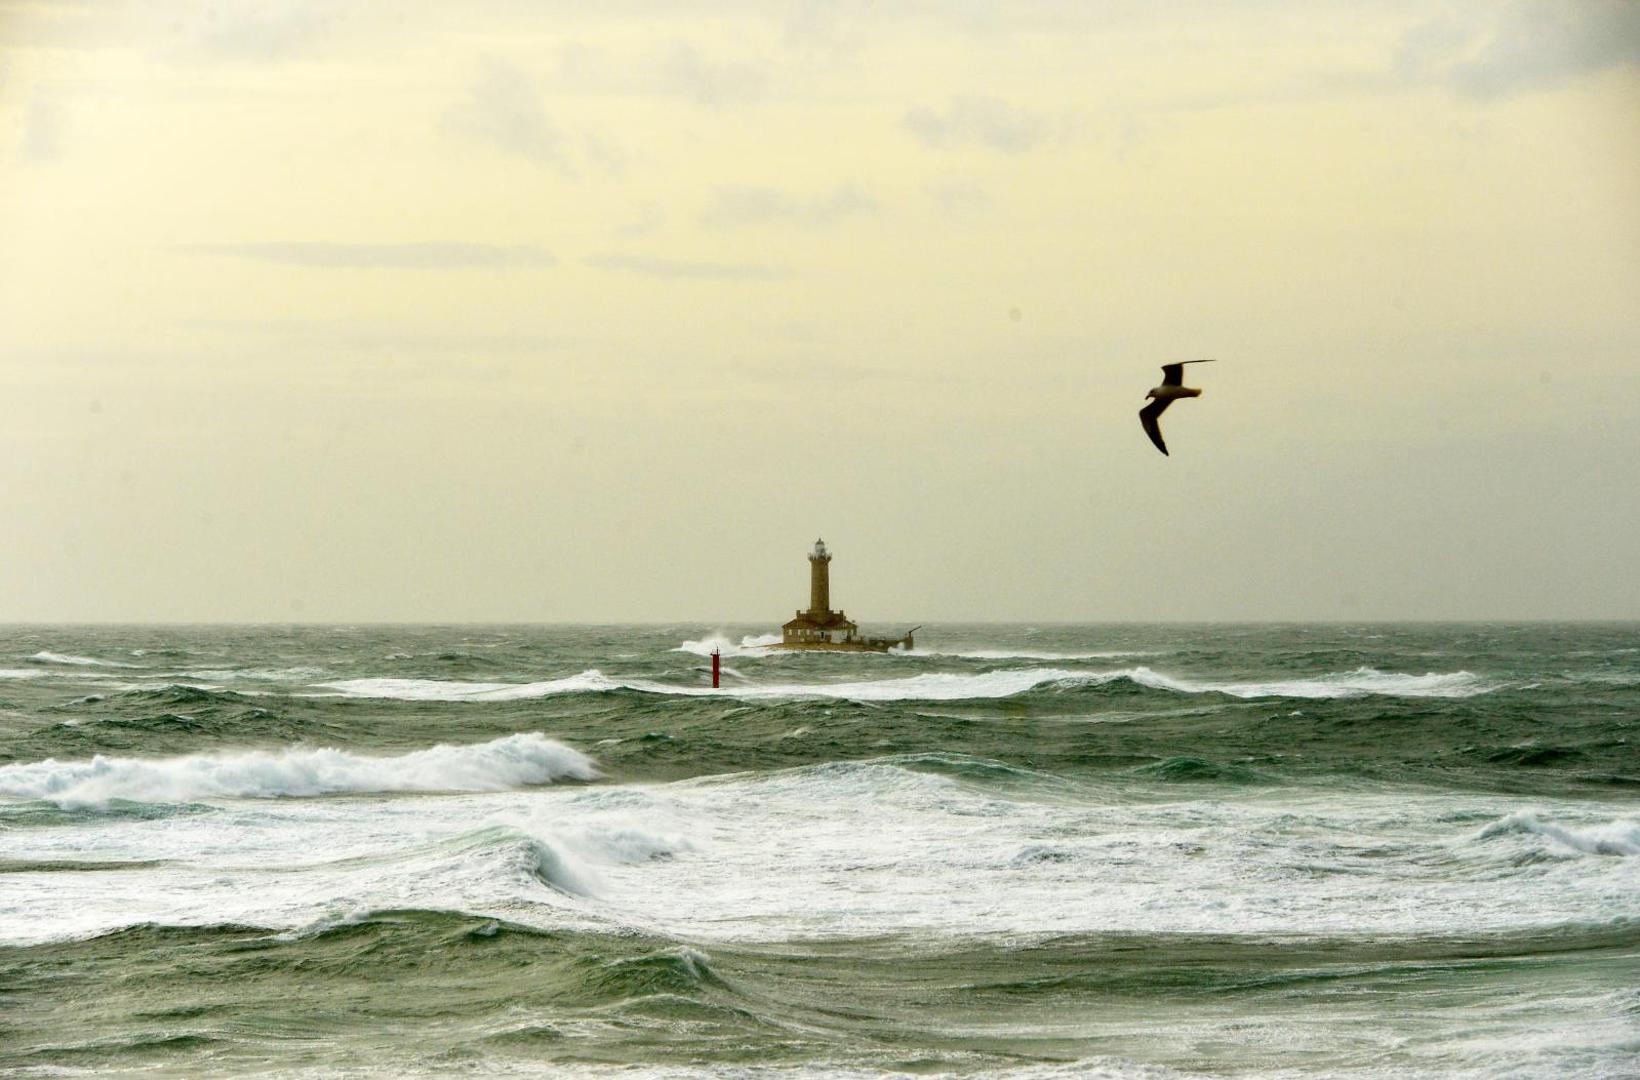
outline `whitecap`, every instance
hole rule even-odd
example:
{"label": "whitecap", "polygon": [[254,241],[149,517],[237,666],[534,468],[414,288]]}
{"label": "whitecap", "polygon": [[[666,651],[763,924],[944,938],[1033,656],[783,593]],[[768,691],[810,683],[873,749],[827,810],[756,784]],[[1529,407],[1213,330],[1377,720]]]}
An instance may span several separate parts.
{"label": "whitecap", "polygon": [[927,673],[898,678],[817,683],[753,683],[717,688],[666,683],[638,678],[616,679],[594,668],[566,678],[521,684],[412,679],[357,679],[317,684],[348,696],[414,701],[488,701],[529,699],[566,694],[626,690],[674,696],[722,696],[743,699],[815,698],[860,701],[948,701],[1005,698],[1047,686],[1071,687],[1104,685],[1124,680],[1149,689],[1191,694],[1220,693],[1238,697],[1340,698],[1373,695],[1412,697],[1458,698],[1489,692],[1497,687],[1466,671],[1417,675],[1381,672],[1371,668],[1304,678],[1253,682],[1195,681],[1157,673],[1146,666],[1100,672],[1080,671],[1054,667],[1015,668],[978,673]]}
{"label": "whitecap", "polygon": [[982,648],[969,650],[905,649],[890,649],[890,654],[915,658],[952,658],[986,660],[1002,660],[1025,659],[1052,661],[1067,661],[1132,658],[1163,655],[1156,651],[1134,650],[1056,651],[1000,648]]}
{"label": "whitecap", "polygon": [[142,665],[106,660],[90,657],[65,654],[42,650],[27,658],[35,663],[82,667],[89,666],[139,669]]}
{"label": "whitecap", "polygon": [[605,691],[622,688],[623,684],[608,678],[595,669],[565,678],[522,684],[420,679],[364,678],[318,683],[317,687],[338,691],[345,696],[410,701],[489,701],[530,699],[568,693]]}
{"label": "whitecap", "polygon": [[1431,672],[1420,675],[1389,672],[1363,667],[1347,672],[1297,678],[1242,682],[1189,680],[1160,674],[1141,666],[1127,673],[1134,682],[1149,688],[1187,693],[1221,693],[1241,698],[1280,697],[1319,699],[1376,695],[1406,697],[1460,698],[1491,692],[1499,687],[1467,671],[1443,673]]}
{"label": "whitecap", "polygon": [[46,761],[0,766],[0,796],[48,800],[62,806],[96,806],[117,799],[139,802],[181,803],[206,798],[268,798],[378,792],[496,791],[566,779],[591,780],[599,775],[592,761],[580,752],[536,732],[509,736],[483,743],[459,746],[441,745],[397,756],[373,757],[331,749],[292,749],[278,752],[258,751],[149,759],[96,756],[89,761]]}
{"label": "whitecap", "polygon": [[1606,822],[1574,827],[1540,819],[1536,813],[1524,811],[1510,814],[1489,824],[1474,837],[1478,840],[1486,840],[1513,834],[1532,835],[1542,837],[1558,845],[1581,853],[1608,856],[1640,856],[1640,818],[1619,818]]}
{"label": "whitecap", "polygon": [[714,634],[700,640],[686,640],[671,651],[685,652],[701,656],[710,656],[715,649],[723,656],[763,658],[784,655],[781,651],[767,647],[782,642],[781,635],[769,634],[743,636],[738,643],[731,642],[725,634]]}
{"label": "whitecap", "polygon": [[799,698],[804,697],[867,701],[921,700],[955,700],[1008,697],[1054,681],[1101,682],[1121,677],[1122,673],[1096,674],[1049,668],[1036,668],[973,674],[929,673],[895,679],[826,683],[751,684],[720,688],[663,683],[646,679],[613,679],[594,669],[561,679],[522,684],[400,679],[359,679],[317,684],[350,696],[406,700],[457,701],[487,701],[527,699],[571,693],[600,692],[620,689],[674,696],[724,696],[747,699]]}

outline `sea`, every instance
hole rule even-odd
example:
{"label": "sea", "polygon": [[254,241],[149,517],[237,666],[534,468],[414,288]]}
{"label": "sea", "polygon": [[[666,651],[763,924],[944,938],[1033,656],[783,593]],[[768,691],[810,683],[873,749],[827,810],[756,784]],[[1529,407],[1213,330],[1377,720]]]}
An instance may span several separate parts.
{"label": "sea", "polygon": [[[925,626],[910,653],[784,653],[756,626],[0,626],[0,1076],[1112,1077],[1636,1077],[1640,1066],[1640,624],[1086,625]],[[709,684],[712,649],[722,653],[722,687]]]}

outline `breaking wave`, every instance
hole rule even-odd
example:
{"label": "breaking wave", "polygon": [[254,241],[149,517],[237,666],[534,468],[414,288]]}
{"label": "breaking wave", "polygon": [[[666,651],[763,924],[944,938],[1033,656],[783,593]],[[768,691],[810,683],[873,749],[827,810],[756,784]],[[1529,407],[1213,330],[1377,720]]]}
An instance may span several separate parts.
{"label": "breaking wave", "polygon": [[[1035,649],[979,648],[968,650],[905,649],[896,647],[888,650],[887,655],[914,658],[943,658],[989,660],[1017,660],[1074,661],[1128,658],[1161,655],[1154,651],[1127,650],[1061,651]],[[723,634],[714,634],[699,640],[686,640],[672,650],[707,657],[716,649],[723,657],[786,657],[793,653],[769,648],[782,642],[782,637],[777,634],[745,635],[736,642]]]}
{"label": "breaking wave", "polygon": [[1533,812],[1516,812],[1487,825],[1475,838],[1485,840],[1515,834],[1540,836],[1562,846],[1582,853],[1607,856],[1640,856],[1640,819],[1621,818],[1605,823],[1574,827],[1542,820]]}
{"label": "breaking wave", "polygon": [[233,754],[203,754],[161,759],[95,757],[88,761],[46,761],[0,766],[0,796],[48,800],[60,806],[97,806],[116,799],[136,802],[179,803],[205,798],[270,798],[382,792],[495,791],[565,779],[590,780],[600,775],[592,761],[580,752],[536,732],[509,736],[488,742],[461,746],[441,745],[397,756],[372,757],[328,749],[295,749],[278,752],[251,751]]}
{"label": "breaking wave", "polygon": [[410,701],[501,701],[530,699],[570,693],[600,692],[621,689],[629,685],[606,677],[595,668],[571,677],[523,684],[475,682],[421,679],[365,678],[319,683],[318,687],[339,692],[345,696]]}
{"label": "breaking wave", "polygon": [[1068,661],[1130,658],[1162,655],[1155,651],[1133,650],[1064,651],[1013,649],[930,650],[920,649],[891,649],[889,654],[917,658],[952,658],[986,660],[1002,660],[1025,659],[1052,661]]}
{"label": "breaking wave", "polygon": [[84,667],[89,666],[133,669],[142,667],[140,665],[99,659],[90,657],[62,654],[43,650],[28,657],[29,661],[34,663]]}
{"label": "breaking wave", "polygon": [[786,655],[780,651],[767,648],[782,641],[781,636],[774,634],[744,635],[737,645],[722,635],[713,635],[700,640],[687,640],[671,651],[690,653],[708,658],[716,648],[722,656],[739,657],[765,657]]}
{"label": "breaking wave", "polygon": [[36,669],[8,669],[0,669],[0,679],[30,679],[42,677],[49,673]]}
{"label": "breaking wave", "polygon": [[1241,698],[1282,697],[1314,699],[1379,695],[1409,697],[1458,698],[1485,693],[1497,687],[1466,671],[1417,675],[1383,672],[1368,668],[1308,678],[1259,682],[1194,681],[1168,676],[1142,666],[1112,671],[1092,672],[1046,667],[1001,670],[982,673],[927,673],[901,678],[843,682],[747,684],[716,689],[633,678],[612,678],[595,669],[560,679],[521,684],[468,682],[419,679],[357,679],[317,684],[346,696],[413,701],[503,701],[621,690],[676,696],[720,696],[744,699],[820,698],[860,701],[947,701],[1009,697],[1044,687],[1079,688],[1125,682],[1146,689],[1189,694],[1220,693]]}
{"label": "breaking wave", "polygon": [[1319,699],[1376,695],[1409,697],[1462,698],[1490,692],[1500,687],[1466,671],[1417,675],[1379,671],[1369,667],[1305,678],[1242,682],[1185,680],[1158,674],[1145,667],[1138,667],[1129,672],[1134,682],[1150,688],[1192,693],[1217,692],[1241,698],[1279,697]]}

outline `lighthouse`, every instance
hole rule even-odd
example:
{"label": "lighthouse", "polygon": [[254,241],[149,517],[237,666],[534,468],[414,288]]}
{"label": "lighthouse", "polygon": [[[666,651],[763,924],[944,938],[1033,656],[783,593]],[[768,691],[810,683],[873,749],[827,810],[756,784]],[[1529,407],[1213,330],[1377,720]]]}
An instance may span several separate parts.
{"label": "lighthouse", "polygon": [[808,646],[847,645],[853,642],[858,630],[857,625],[848,620],[844,612],[829,610],[829,565],[832,559],[823,539],[817,539],[808,557],[810,564],[810,604],[808,610],[796,611],[794,619],[784,624],[782,644]]}
{"label": "lighthouse", "polygon": [[886,651],[897,646],[909,649],[913,646],[910,633],[898,639],[862,638],[855,623],[841,610],[834,611],[829,608],[829,566],[833,558],[822,539],[817,539],[808,556],[810,567],[810,601],[808,609],[796,611],[794,618],[783,625],[779,648]]}
{"label": "lighthouse", "polygon": [[817,617],[829,615],[829,567],[831,556],[825,546],[823,539],[817,539],[814,548],[808,556],[811,565],[810,598],[809,615]]}

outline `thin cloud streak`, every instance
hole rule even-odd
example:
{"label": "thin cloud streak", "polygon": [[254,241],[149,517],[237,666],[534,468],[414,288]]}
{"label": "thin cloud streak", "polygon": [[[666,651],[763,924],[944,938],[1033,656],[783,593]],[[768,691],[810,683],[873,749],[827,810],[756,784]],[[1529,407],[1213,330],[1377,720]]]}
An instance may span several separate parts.
{"label": "thin cloud streak", "polygon": [[753,225],[783,224],[807,227],[825,227],[850,217],[873,214],[877,209],[877,202],[856,186],[842,186],[824,198],[800,199],[774,188],[737,188],[718,190],[711,205],[701,217],[701,224],[713,228],[722,228]]}
{"label": "thin cloud streak", "polygon": [[314,268],[386,268],[452,270],[457,269],[540,268],[554,266],[558,260],[548,251],[539,247],[524,245],[511,246],[453,242],[436,242],[385,244],[298,242],[187,245],[179,249],[187,252]]}
{"label": "thin cloud streak", "polygon": [[728,264],[609,254],[587,256],[582,262],[593,268],[661,278],[737,280],[750,281],[782,280],[794,276],[788,267],[754,264]]}
{"label": "thin cloud streak", "polygon": [[1005,153],[1016,154],[1030,150],[1044,142],[1047,136],[1047,126],[1041,119],[998,98],[983,96],[960,96],[950,99],[944,113],[924,107],[907,111],[902,123],[909,132],[928,145],[942,148],[953,145],[974,144]]}

